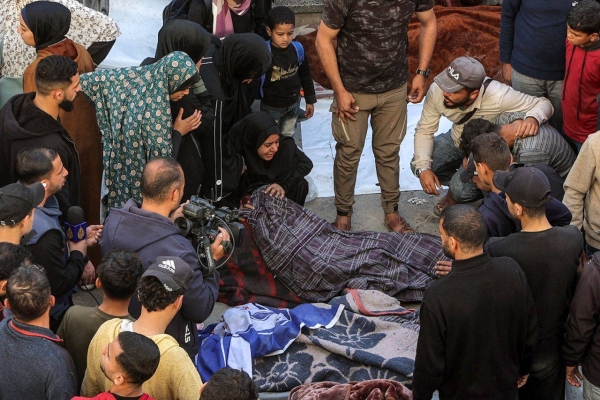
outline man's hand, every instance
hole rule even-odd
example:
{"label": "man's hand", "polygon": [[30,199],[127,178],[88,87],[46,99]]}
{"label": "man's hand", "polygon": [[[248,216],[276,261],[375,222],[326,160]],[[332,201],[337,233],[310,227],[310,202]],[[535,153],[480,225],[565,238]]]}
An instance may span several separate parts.
{"label": "man's hand", "polygon": [[95,277],[95,267],[89,260],[85,267],[81,277],[81,281],[83,285],[86,285],[94,283]]}
{"label": "man's hand", "polygon": [[517,388],[520,388],[526,384],[529,374],[526,375],[518,377],[517,384]]}
{"label": "man's hand", "polygon": [[436,263],[435,267],[436,273],[439,276],[444,276],[451,272],[452,266],[452,261],[448,261],[440,260]]}
{"label": "man's hand", "polygon": [[578,366],[567,366],[566,369],[566,379],[569,384],[576,387],[580,387],[581,385],[581,381],[583,381],[583,377],[579,371]]}
{"label": "man's hand", "polygon": [[69,251],[79,251],[85,256],[87,253],[87,249],[88,245],[87,242],[87,238],[86,240],[82,240],[78,242],[68,241]]}
{"label": "man's hand", "polygon": [[86,236],[87,246],[90,247],[95,246],[99,241],[101,237],[103,229],[103,225],[91,225],[86,228]]}
{"label": "man's hand", "polygon": [[347,119],[354,121],[357,119],[352,115],[359,112],[359,107],[355,103],[355,99],[353,95],[349,92],[344,89],[339,91],[335,92],[335,96],[337,109],[336,114],[342,119],[343,123],[347,123]]}
{"label": "man's hand", "polygon": [[266,188],[264,192],[270,196],[282,199],[285,195],[285,191],[279,184],[273,183]]}
{"label": "man's hand", "polygon": [[314,105],[312,104],[307,104],[306,107],[305,114],[305,118],[308,119],[312,118],[314,115]]}
{"label": "man's hand", "polygon": [[537,120],[533,117],[528,117],[516,128],[516,137],[524,138],[537,135],[539,128],[539,124]]}
{"label": "man's hand", "polygon": [[438,178],[431,169],[427,169],[422,172],[419,177],[420,182],[424,192],[428,194],[433,194],[439,197],[438,189],[442,189],[441,183]]}
{"label": "man's hand", "polygon": [[182,118],[184,110],[181,108],[175,121],[173,129],[176,130],[183,136],[199,127],[201,123],[202,114],[200,110],[195,110],[193,114],[188,117],[184,119]]}
{"label": "man's hand", "polygon": [[169,218],[174,222],[177,218],[185,216],[183,214],[183,206],[189,203],[189,200],[184,203],[180,204],[180,206],[174,211],[173,211],[169,217]]}
{"label": "man's hand", "polygon": [[410,92],[408,96],[408,101],[412,103],[417,103],[421,102],[425,95],[425,77],[417,73],[413,79]]}
{"label": "man's hand", "polygon": [[508,84],[508,85],[512,85],[512,69],[511,64],[504,64],[502,65],[501,74],[504,79],[505,79]]}
{"label": "man's hand", "polygon": [[214,241],[211,245],[211,251],[213,256],[216,261],[220,259],[227,254],[222,244],[223,241],[230,241],[230,237],[227,231],[219,226],[219,233]]}

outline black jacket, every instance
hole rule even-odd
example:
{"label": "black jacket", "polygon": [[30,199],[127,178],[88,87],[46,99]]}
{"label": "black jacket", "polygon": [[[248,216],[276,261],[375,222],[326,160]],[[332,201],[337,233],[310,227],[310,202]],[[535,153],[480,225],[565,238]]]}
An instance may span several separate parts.
{"label": "black jacket", "polygon": [[34,105],[35,92],[13,96],[0,111],[0,187],[17,181],[16,172],[16,159],[19,152],[23,149],[35,147],[49,148],[55,150],[60,156],[64,166],[69,172],[66,183],[62,190],[56,195],[62,215],[66,217],[69,206],[80,205],[80,162],[78,153],[72,139],[60,122]]}
{"label": "black jacket", "polygon": [[491,399],[504,400],[517,398],[517,377],[529,373],[537,338],[537,321],[534,302],[524,273],[515,261],[506,257],[494,258],[484,253],[470,259],[454,261],[450,274],[432,283],[426,291],[420,311],[420,332],[418,341],[413,384],[414,400],[431,399],[434,391],[439,390],[440,400],[457,399]]}

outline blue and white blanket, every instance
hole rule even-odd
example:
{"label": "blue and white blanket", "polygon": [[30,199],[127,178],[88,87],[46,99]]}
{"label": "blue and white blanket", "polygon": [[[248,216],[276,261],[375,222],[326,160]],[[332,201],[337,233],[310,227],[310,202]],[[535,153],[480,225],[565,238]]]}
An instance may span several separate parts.
{"label": "blue and white blanket", "polygon": [[336,324],[344,308],[344,305],[312,304],[303,304],[291,309],[276,309],[252,303],[228,309],[223,315],[221,323],[211,325],[198,333],[201,345],[197,360],[198,369],[203,381],[208,381],[214,372],[226,366],[237,369],[242,369],[252,376],[252,358],[282,354],[300,334],[303,326],[310,329],[329,328]]}

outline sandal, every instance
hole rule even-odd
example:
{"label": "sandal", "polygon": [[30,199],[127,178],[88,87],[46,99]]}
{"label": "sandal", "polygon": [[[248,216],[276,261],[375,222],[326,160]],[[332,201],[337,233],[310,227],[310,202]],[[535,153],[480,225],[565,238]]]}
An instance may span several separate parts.
{"label": "sandal", "polygon": [[[386,219],[386,224],[389,229],[394,232],[408,234],[412,234],[416,232],[411,226],[408,221],[407,221],[397,212],[392,213],[386,214],[385,221]],[[388,216],[392,215],[391,220],[388,220]]]}
{"label": "sandal", "polygon": [[453,198],[450,192],[448,192],[446,196],[441,199],[440,200],[433,208],[433,212],[436,216],[440,217],[444,210],[450,206],[451,206],[457,203],[456,202]]}

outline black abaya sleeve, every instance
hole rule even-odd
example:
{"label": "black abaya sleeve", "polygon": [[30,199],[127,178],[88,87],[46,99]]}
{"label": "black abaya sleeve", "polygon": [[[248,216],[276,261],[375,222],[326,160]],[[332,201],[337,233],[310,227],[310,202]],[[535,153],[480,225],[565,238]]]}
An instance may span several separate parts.
{"label": "black abaya sleeve", "polygon": [[296,147],[294,158],[294,168],[292,174],[283,182],[279,185],[287,192],[299,184],[302,179],[309,174],[313,167],[313,163],[300,149]]}

